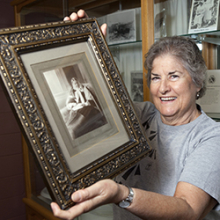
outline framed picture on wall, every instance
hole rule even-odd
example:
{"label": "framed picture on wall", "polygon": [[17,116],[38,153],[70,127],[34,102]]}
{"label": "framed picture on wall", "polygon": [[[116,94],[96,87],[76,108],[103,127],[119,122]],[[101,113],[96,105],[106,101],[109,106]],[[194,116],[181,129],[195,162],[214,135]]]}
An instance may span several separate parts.
{"label": "framed picture on wall", "polygon": [[143,71],[132,71],[131,74],[131,97],[134,102],[142,102],[144,101],[143,92]]}
{"label": "framed picture on wall", "polygon": [[220,95],[219,97],[220,91],[220,71],[217,69],[213,70],[207,70],[206,89],[205,97],[204,95],[201,99],[197,100],[197,102],[202,108],[204,112],[212,118],[220,120]]}
{"label": "framed picture on wall", "polygon": [[112,178],[141,159],[149,152],[150,148],[126,89],[103,36],[95,19],[86,19],[75,22],[59,22],[0,30],[0,39],[1,51],[0,55],[1,79],[13,108],[27,143],[36,158],[53,199],[59,204],[62,209],[66,209],[74,205],[71,199],[72,192],[90,185],[104,178]]}
{"label": "framed picture on wall", "polygon": [[189,29],[188,33],[197,33],[213,31],[218,29],[218,25],[219,7],[219,0],[193,0],[192,3],[190,18],[189,25]]}

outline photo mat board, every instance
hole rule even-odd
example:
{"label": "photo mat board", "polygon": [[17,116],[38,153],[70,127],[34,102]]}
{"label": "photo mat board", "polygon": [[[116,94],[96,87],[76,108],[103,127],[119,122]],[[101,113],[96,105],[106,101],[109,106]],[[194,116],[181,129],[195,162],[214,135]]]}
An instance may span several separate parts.
{"label": "photo mat board", "polygon": [[62,209],[66,209],[74,205],[71,199],[71,195],[74,191],[87,187],[104,178],[112,178],[147,155],[151,148],[148,143],[147,138],[136,114],[132,103],[97,22],[95,19],[84,19],[76,22],[58,22],[0,30],[0,39],[1,51],[0,55],[1,79],[26,141],[36,158],[52,197]]}

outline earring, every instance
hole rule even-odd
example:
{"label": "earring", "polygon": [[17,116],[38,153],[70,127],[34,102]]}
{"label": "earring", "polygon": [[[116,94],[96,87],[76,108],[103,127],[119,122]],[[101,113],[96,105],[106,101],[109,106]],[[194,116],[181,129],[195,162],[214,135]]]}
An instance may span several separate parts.
{"label": "earring", "polygon": [[197,96],[197,100],[200,96],[199,92],[198,91],[196,95]]}

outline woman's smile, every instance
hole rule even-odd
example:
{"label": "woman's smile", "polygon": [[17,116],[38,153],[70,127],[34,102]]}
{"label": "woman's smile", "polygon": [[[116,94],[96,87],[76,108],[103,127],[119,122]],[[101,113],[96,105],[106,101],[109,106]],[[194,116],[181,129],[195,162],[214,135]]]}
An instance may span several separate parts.
{"label": "woman's smile", "polygon": [[170,102],[176,100],[176,97],[162,97],[160,98],[162,102]]}

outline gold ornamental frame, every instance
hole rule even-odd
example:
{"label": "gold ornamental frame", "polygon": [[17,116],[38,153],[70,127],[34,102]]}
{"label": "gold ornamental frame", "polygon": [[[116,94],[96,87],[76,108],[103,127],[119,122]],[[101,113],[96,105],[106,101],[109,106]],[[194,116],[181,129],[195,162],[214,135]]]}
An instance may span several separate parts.
{"label": "gold ornamental frame", "polygon": [[[58,22],[19,27],[0,30],[0,68],[1,80],[27,143],[30,149],[34,154],[41,169],[52,198],[59,204],[62,209],[66,209],[74,205],[71,199],[72,192],[91,185],[104,178],[112,178],[147,155],[151,149],[149,145],[143,129],[136,114],[134,107],[99,26],[95,19],[84,19],[74,22]],[[103,124],[74,138],[70,135],[72,130],[68,128],[62,117],[61,105],[65,107],[63,103],[67,96],[68,79],[73,74],[77,75],[82,84],[92,87],[96,102],[96,106],[106,120]],[[90,116],[92,123],[96,123],[97,119]]]}

